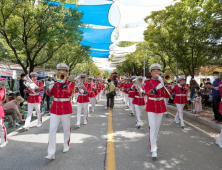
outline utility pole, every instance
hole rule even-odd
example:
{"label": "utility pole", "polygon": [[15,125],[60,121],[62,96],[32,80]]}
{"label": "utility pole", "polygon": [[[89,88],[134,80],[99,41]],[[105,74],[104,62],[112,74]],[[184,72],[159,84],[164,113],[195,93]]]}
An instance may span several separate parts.
{"label": "utility pole", "polygon": [[[43,61],[45,61],[45,45],[43,48]],[[45,76],[45,62],[43,65],[43,79]]]}
{"label": "utility pole", "polygon": [[176,82],[178,82],[178,62],[176,62]]}
{"label": "utility pole", "polygon": [[144,71],[143,75],[145,78],[145,55],[144,58]]}

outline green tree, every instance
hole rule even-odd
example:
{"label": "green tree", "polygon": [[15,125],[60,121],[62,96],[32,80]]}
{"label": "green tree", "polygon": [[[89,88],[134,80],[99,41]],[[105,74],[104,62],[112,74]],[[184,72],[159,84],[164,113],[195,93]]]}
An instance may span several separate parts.
{"label": "green tree", "polygon": [[177,61],[179,68],[183,71],[186,76],[190,74],[193,78],[197,69],[201,66],[203,66],[213,59],[214,56],[219,52],[220,46],[218,43],[216,38],[212,38],[211,33],[214,29],[214,25],[205,23],[212,23],[213,13],[205,15],[205,7],[208,1],[200,0],[182,0],[174,5],[166,7],[166,10],[158,11],[154,12],[149,16],[145,19],[149,24],[147,29],[144,33],[146,41],[152,44],[156,47],[158,51],[167,55],[170,60]]}
{"label": "green tree", "polygon": [[[20,0],[0,0],[0,34],[1,38],[5,40],[6,43],[13,53],[15,58],[9,58],[16,63],[20,64],[26,74],[29,72],[33,71],[35,67],[39,66],[49,61],[56,53],[63,46],[68,43],[76,42],[77,40],[81,40],[81,31],[77,29],[81,24],[80,20],[82,17],[82,13],[74,9],[63,8],[62,6],[52,6],[48,5],[49,0],[42,0],[38,1],[38,5],[35,4],[35,0],[30,0],[26,1]],[[46,52],[46,56],[44,60],[42,58],[42,50],[45,45]]]}

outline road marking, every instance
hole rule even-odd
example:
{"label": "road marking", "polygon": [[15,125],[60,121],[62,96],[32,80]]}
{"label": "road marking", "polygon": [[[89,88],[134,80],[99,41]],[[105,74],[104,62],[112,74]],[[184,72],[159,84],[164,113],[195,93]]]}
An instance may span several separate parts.
{"label": "road marking", "polygon": [[[194,128],[198,130],[212,138],[217,139],[215,138],[218,138],[213,135],[207,132],[200,128],[195,125],[192,125],[194,124],[187,122],[185,119],[184,121],[185,123]],[[176,116],[172,113],[168,111],[168,112],[171,116],[175,117]]]}
{"label": "road marking", "polygon": [[106,170],[116,170],[115,155],[114,141],[113,132],[113,127],[112,116],[112,112],[109,108],[108,113],[109,113],[108,116],[108,124],[107,141],[107,148],[106,165]]}

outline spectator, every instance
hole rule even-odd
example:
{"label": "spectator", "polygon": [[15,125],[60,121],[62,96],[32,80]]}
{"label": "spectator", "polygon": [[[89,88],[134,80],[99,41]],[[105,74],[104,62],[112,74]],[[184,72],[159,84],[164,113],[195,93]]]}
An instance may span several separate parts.
{"label": "spectator", "polygon": [[106,95],[107,99],[107,108],[113,109],[114,105],[114,97],[111,93],[111,92],[115,91],[115,86],[112,82],[111,84],[111,79],[108,79],[108,85],[107,83],[105,88],[107,91]]}
{"label": "spectator", "polygon": [[188,105],[188,111],[191,111],[191,100],[190,95],[191,91],[189,86],[187,93],[187,97]]}
{"label": "spectator", "polygon": [[202,107],[201,96],[201,92],[197,92],[196,94],[196,98],[194,99],[195,103],[195,109],[194,109],[196,113],[196,115],[194,116],[199,117],[200,117],[200,113],[202,112]]}
{"label": "spectator", "polygon": [[195,96],[195,87],[199,87],[198,83],[195,81],[197,80],[191,79],[190,84],[191,91],[191,95],[190,96],[191,100],[193,100]]}
{"label": "spectator", "polygon": [[26,121],[22,118],[22,114],[21,114],[18,109],[18,105],[24,101],[24,100],[21,96],[17,96],[16,99],[9,102],[3,105],[3,108],[5,112],[5,115],[11,115],[13,120],[13,122],[12,126],[14,127],[21,126],[16,122],[17,120],[17,115],[21,121]]}
{"label": "spectator", "polygon": [[[24,82],[25,74],[21,74],[21,79],[19,81],[19,88],[21,97],[24,98],[25,96],[24,90],[26,89],[26,85],[25,87]],[[22,101],[20,104],[20,107],[22,107],[23,103]]]}
{"label": "spectator", "polygon": [[204,87],[206,85],[207,81],[206,79],[203,79],[203,82],[201,82],[200,87]]}
{"label": "spectator", "polygon": [[221,80],[219,77],[219,72],[215,71],[214,73],[213,71],[213,76],[215,80],[213,81],[213,85],[208,85],[210,84],[205,85],[205,88],[210,88],[212,91],[213,101],[213,105],[214,119],[211,121],[216,121],[216,123],[221,123],[222,121],[222,117],[220,113],[219,112],[219,108],[220,100],[221,100],[219,91],[218,86],[218,85]]}
{"label": "spectator", "polygon": [[[203,92],[207,95],[205,96],[203,104],[206,106],[209,106],[209,102],[212,94],[211,89],[207,88],[204,86]],[[207,78],[205,86],[206,85],[212,85],[212,84],[209,78]]]}

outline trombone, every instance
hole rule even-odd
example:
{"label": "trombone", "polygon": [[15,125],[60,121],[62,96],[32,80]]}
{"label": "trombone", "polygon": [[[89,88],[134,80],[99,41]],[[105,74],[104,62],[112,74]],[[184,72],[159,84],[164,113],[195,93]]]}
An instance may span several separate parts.
{"label": "trombone", "polygon": [[[166,91],[169,95],[172,100],[173,100],[173,98],[169,91],[168,90],[162,82],[160,82]],[[161,76],[156,74],[157,77],[161,77]]]}

